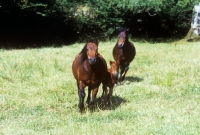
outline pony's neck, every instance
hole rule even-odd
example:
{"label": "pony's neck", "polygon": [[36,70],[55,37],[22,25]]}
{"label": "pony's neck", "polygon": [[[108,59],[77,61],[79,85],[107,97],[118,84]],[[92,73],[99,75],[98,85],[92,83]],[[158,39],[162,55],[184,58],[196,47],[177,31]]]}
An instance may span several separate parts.
{"label": "pony's neck", "polygon": [[124,44],[125,47],[129,42],[128,38],[126,38]]}
{"label": "pony's neck", "polygon": [[125,41],[125,43],[129,42],[128,36],[127,34]]}

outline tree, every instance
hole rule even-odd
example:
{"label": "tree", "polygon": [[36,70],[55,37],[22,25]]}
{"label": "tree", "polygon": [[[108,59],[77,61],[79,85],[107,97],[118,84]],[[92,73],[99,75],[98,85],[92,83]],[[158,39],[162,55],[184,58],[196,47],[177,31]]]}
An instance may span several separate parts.
{"label": "tree", "polygon": [[[71,39],[72,36],[76,38],[76,40],[84,40],[88,37],[96,37],[99,39],[107,39],[112,36],[116,29],[120,27],[129,27],[131,35],[135,37],[150,37],[154,38],[161,37],[168,37],[177,36],[181,37],[186,34],[190,27],[192,12],[194,5],[199,3],[200,0],[75,0],[77,1],[71,0],[6,0],[4,1],[0,1],[0,12],[2,20],[5,20],[6,16],[11,16],[13,22],[13,18],[18,18],[14,21],[18,26],[22,24],[18,21],[20,20],[23,21],[28,19],[43,20],[37,22],[43,24],[38,31],[44,31],[44,27],[45,25],[47,32],[46,36],[53,31],[57,31],[53,33],[64,38],[65,37],[61,35],[66,35]],[[10,20],[8,22],[2,21],[0,23],[1,26],[7,25]],[[8,28],[2,27],[4,30],[4,32],[8,30]],[[32,25],[34,25],[28,21],[27,25]],[[28,26],[25,28],[29,30]],[[46,22],[46,24],[42,23]]]}

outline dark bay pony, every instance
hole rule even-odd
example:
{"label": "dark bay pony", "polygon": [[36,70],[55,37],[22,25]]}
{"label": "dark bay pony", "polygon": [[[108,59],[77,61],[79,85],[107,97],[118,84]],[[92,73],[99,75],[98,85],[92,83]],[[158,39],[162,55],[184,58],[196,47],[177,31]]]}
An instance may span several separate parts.
{"label": "dark bay pony", "polygon": [[[84,90],[87,85],[88,87],[88,95],[87,100],[86,102],[89,106],[94,105],[95,100],[98,90],[99,86],[105,78],[106,77],[107,69],[107,65],[105,60],[98,52],[98,42],[95,38],[94,40],[88,40],[86,44],[81,51],[75,58],[72,65],[72,71],[75,78],[77,82],[78,91],[79,101],[79,106],[78,104],[81,113],[84,112],[84,104],[85,92]],[[91,97],[91,90],[92,92],[92,100]]]}
{"label": "dark bay pony", "polygon": [[121,29],[118,35],[118,40],[116,44],[113,49],[113,56],[115,60],[119,66],[120,70],[120,75],[119,80],[120,84],[125,78],[125,76],[128,70],[129,70],[129,66],[131,62],[134,58],[136,54],[136,50],[134,46],[130,41],[129,43],[128,37],[128,33],[127,35],[128,29],[124,28],[122,29]]}
{"label": "dark bay pony", "polygon": [[[103,104],[106,105],[107,105],[109,100],[110,100],[110,98],[112,95],[114,86],[117,82],[118,72],[117,73],[118,65],[115,61],[110,61],[110,68],[107,69],[107,74],[105,80],[103,82],[103,87],[102,85],[103,90],[102,97],[101,96]],[[107,86],[109,89],[109,94],[107,88]]]}

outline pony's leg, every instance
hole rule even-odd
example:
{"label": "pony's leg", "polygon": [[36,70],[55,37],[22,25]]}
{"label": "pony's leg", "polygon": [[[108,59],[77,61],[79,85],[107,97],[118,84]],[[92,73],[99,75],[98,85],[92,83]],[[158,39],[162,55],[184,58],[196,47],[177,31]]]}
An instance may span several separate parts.
{"label": "pony's leg", "polygon": [[87,101],[86,102],[88,106],[90,104],[91,94],[91,90],[88,86],[88,94]]}
{"label": "pony's leg", "polygon": [[[119,81],[120,84],[121,82],[120,83],[121,74],[121,67],[122,67],[119,60],[116,61],[116,62],[118,66],[117,71],[118,74],[117,79],[117,85]],[[120,73],[119,74],[119,72],[120,72]]]}
{"label": "pony's leg", "polygon": [[85,86],[81,80],[78,84],[77,82],[78,87],[78,91],[79,101],[79,106],[78,104],[81,114],[84,110],[84,103],[85,93],[84,88],[85,90]]}
{"label": "pony's leg", "polygon": [[110,100],[111,95],[112,97],[113,91],[113,86],[109,87],[109,92],[106,98],[106,103],[107,105]]}
{"label": "pony's leg", "polygon": [[98,87],[97,87],[93,89],[92,94],[92,98],[90,102],[90,105],[94,105],[96,97],[98,91]]}
{"label": "pony's leg", "polygon": [[125,66],[124,69],[124,73],[121,78],[120,80],[123,81],[125,78],[125,76],[127,72],[129,69],[129,64]]}
{"label": "pony's leg", "polygon": [[123,64],[120,68],[121,69],[120,72],[119,82],[121,83],[123,80],[123,78],[122,80],[123,76],[125,69],[124,65]]}
{"label": "pony's leg", "polygon": [[103,105],[106,99],[107,94],[108,90],[107,92],[107,87],[104,83],[102,87],[103,91],[101,98],[101,103],[103,103]]}
{"label": "pony's leg", "polygon": [[102,87],[103,88],[103,92],[101,96],[101,97],[105,99],[105,95],[106,96],[108,92],[107,87],[104,83]]}

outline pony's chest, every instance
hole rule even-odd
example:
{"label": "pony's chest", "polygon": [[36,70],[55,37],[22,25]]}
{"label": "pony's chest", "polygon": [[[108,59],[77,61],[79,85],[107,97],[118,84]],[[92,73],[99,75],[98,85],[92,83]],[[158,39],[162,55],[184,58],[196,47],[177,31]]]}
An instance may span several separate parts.
{"label": "pony's chest", "polygon": [[125,59],[125,55],[122,49],[119,49],[117,53],[118,60],[119,59],[123,59],[121,60]]}
{"label": "pony's chest", "polygon": [[81,75],[82,73],[82,80],[84,80],[86,84],[90,84],[93,85],[98,84],[101,80],[103,73],[102,73],[100,68],[99,68],[95,70],[90,68],[86,68],[83,70],[82,71]]}
{"label": "pony's chest", "polygon": [[95,85],[99,83],[99,80],[95,77],[97,76],[89,76],[86,81],[86,83],[91,85]]}

